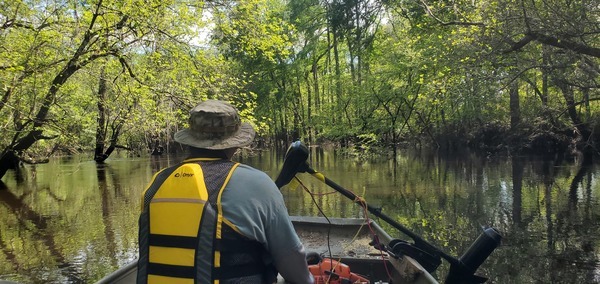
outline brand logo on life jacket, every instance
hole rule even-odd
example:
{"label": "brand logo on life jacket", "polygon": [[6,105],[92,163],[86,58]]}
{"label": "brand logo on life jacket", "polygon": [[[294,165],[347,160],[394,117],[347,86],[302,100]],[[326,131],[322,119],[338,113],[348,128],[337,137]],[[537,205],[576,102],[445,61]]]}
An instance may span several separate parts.
{"label": "brand logo on life jacket", "polygon": [[173,176],[176,177],[192,177],[195,175],[192,173],[177,173]]}

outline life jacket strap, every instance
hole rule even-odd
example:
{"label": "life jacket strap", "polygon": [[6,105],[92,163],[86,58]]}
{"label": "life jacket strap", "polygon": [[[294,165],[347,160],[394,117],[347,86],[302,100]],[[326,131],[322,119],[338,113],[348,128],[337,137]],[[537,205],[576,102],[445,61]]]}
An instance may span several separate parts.
{"label": "life jacket strap", "polygon": [[258,275],[263,274],[266,269],[262,262],[252,262],[254,263],[249,263],[241,265],[230,266],[218,267],[214,267],[212,273],[219,279],[228,279],[245,277],[254,275]]}
{"label": "life jacket strap", "polygon": [[247,253],[254,254],[258,253],[259,255],[264,249],[262,245],[259,242],[251,240],[231,239],[218,239],[214,241],[213,246],[216,250],[220,251],[221,253],[226,252]]}
{"label": "life jacket strap", "polygon": [[[265,270],[265,266],[259,262],[255,262],[242,265],[229,266],[223,267],[213,267],[213,275],[220,279],[230,279],[262,274]],[[193,279],[195,271],[194,267],[173,265],[154,263],[148,263],[148,274],[170,277],[184,278]]]}
{"label": "life jacket strap", "polygon": [[149,262],[147,268],[148,274],[164,276],[169,277],[185,278],[194,279],[195,271],[194,267],[188,266],[183,266],[155,263]]}
{"label": "life jacket strap", "polygon": [[197,238],[195,237],[179,236],[171,235],[149,234],[149,246],[169,247],[180,248],[192,249],[196,249],[197,245]]}

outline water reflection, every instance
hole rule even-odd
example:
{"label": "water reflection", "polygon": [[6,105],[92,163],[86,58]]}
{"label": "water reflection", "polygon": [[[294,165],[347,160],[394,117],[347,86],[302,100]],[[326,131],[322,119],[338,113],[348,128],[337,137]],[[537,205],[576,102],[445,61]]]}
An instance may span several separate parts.
{"label": "water reflection", "polygon": [[[33,249],[35,255],[39,251],[43,251],[43,254],[38,254],[40,258],[35,260],[43,261],[57,268],[58,276],[63,281],[74,283],[78,283],[82,280],[79,268],[65,257],[51,230],[52,222],[51,217],[40,214],[36,210],[31,208],[28,201],[33,193],[32,191],[25,191],[19,197],[13,193],[3,184],[4,190],[0,190],[0,199],[7,210],[3,216],[13,215],[9,221],[10,229],[4,227],[2,231],[11,231],[17,233],[16,237],[9,234],[0,234],[0,242],[3,252],[6,256],[8,264],[12,264],[14,270],[19,271],[22,266],[21,260],[23,256],[22,254],[29,252]],[[22,185],[25,181],[21,172],[16,180],[18,184]],[[32,189],[51,193],[48,187],[42,188],[34,188]],[[53,194],[49,194],[51,201],[61,201]],[[35,282],[42,281],[34,276],[30,279]],[[22,252],[14,248],[23,248]],[[31,175],[34,179],[36,175]]]}
{"label": "water reflection", "polygon": [[[598,169],[590,164],[584,167],[548,160],[537,160],[525,157],[502,159],[482,158],[469,155],[445,156],[435,153],[401,154],[394,160],[366,160],[343,158],[338,152],[311,147],[310,165],[330,179],[366,199],[368,203],[451,255],[459,258],[486,226],[492,226],[500,230],[504,236],[503,243],[481,267],[478,273],[490,277],[490,283],[598,283],[600,232]],[[0,190],[0,278],[29,283],[91,283],[132,260],[137,256],[137,219],[139,211],[140,194],[155,172],[181,161],[181,157],[153,157],[112,159],[106,165],[98,165],[82,156],[53,160],[48,164],[24,167],[20,173],[12,173],[3,178],[6,187]],[[302,184],[314,195],[314,199],[301,187],[295,188],[285,187],[282,192],[292,215],[319,215],[319,208],[332,217],[361,217],[365,214],[354,203],[311,176],[301,175]],[[282,165],[285,153],[285,149],[238,156],[238,160],[261,169],[275,179]],[[442,280],[449,267],[442,265],[435,276]],[[389,226],[381,224],[400,238],[408,238]]]}
{"label": "water reflection", "polygon": [[[118,183],[114,183],[113,178],[115,174],[112,172],[109,164],[97,164],[97,173],[98,185],[100,193],[102,218],[105,238],[107,243],[107,251],[112,255],[116,255],[116,240],[114,228],[112,221],[110,217],[114,209],[111,205],[111,191],[110,193],[111,188],[110,184],[114,184],[115,193],[119,187]],[[115,267],[117,266],[117,259],[111,259],[110,264]]]}

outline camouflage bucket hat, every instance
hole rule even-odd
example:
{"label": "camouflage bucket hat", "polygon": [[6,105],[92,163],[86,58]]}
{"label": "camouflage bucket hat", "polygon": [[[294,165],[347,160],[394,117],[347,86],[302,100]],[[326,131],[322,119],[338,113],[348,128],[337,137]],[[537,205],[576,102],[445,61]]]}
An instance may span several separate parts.
{"label": "camouflage bucket hat", "polygon": [[230,104],[219,100],[208,100],[199,104],[190,111],[189,128],[176,132],[174,136],[174,140],[179,143],[198,148],[220,150],[225,149],[242,147],[251,144],[255,136],[255,132],[252,126],[246,122],[242,123],[237,109]]}

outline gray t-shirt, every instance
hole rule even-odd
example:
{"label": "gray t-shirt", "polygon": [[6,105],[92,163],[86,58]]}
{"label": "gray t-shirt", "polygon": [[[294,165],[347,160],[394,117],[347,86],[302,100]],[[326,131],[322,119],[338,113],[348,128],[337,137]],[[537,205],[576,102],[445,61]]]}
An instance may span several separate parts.
{"label": "gray t-shirt", "polygon": [[287,282],[299,284],[309,284],[315,282],[307,267],[304,248],[291,222],[281,193],[270,177],[265,173],[241,163],[235,170],[222,194],[221,201],[225,222],[232,224],[244,235],[263,244],[272,255],[266,257],[268,261],[272,261],[280,274]]}

